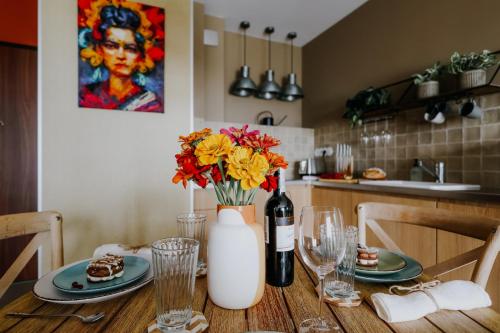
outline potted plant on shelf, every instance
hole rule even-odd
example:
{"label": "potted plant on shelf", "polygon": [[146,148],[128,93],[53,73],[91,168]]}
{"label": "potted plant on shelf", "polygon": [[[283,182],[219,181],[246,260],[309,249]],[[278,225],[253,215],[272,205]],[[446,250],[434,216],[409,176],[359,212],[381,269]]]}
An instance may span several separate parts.
{"label": "potted plant on shelf", "polygon": [[211,300],[219,306],[230,309],[244,309],[257,304],[263,296],[265,284],[265,259],[264,232],[262,226],[256,223],[254,199],[259,188],[272,192],[277,186],[277,179],[274,175],[279,168],[285,169],[288,165],[283,156],[271,151],[271,148],[278,146],[280,141],[266,134],[262,135],[257,131],[248,131],[248,124],[239,129],[235,128],[223,129],[216,135],[208,128],[178,138],[181,143],[181,152],[175,156],[177,163],[176,173],[172,180],[175,184],[181,182],[185,188],[190,180],[204,189],[211,184],[217,197],[217,222],[210,226],[208,233],[207,267],[208,291]]}
{"label": "potted plant on shelf", "polygon": [[425,69],[423,73],[417,74],[412,75],[414,84],[417,86],[417,97],[421,99],[430,97],[435,96],[439,94],[439,83],[437,79],[440,75],[442,71],[442,65],[437,61],[432,67]]}
{"label": "potted plant on shelf", "polygon": [[366,110],[389,105],[390,99],[390,93],[385,89],[369,87],[369,88],[360,91],[353,97],[347,100],[346,105],[347,111],[344,113],[343,118],[349,119],[352,127],[362,124],[362,115]]}
{"label": "potted plant on shelf", "polygon": [[487,50],[484,50],[479,54],[472,52],[466,55],[462,55],[455,51],[450,58],[450,63],[448,66],[448,72],[451,74],[459,75],[459,85],[461,89],[466,89],[486,84],[486,69],[498,64],[496,56]]}

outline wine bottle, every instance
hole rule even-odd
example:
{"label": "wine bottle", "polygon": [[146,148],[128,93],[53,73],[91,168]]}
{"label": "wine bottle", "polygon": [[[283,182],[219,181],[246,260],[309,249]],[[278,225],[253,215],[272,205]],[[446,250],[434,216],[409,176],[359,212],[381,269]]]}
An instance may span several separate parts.
{"label": "wine bottle", "polygon": [[265,208],[265,233],[266,255],[266,282],[273,286],[281,287],[290,285],[293,281],[294,277],[294,225],[293,202],[285,195],[285,176],[284,171],[280,169],[277,173],[279,178],[278,186],[271,197],[267,200]]}

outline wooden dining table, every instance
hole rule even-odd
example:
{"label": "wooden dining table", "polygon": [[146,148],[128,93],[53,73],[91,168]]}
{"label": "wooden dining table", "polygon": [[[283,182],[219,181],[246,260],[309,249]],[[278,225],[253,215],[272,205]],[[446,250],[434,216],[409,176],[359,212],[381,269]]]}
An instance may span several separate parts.
{"label": "wooden dining table", "polygon": [[[150,284],[130,294],[100,303],[73,305],[63,305],[44,302],[28,293],[0,309],[0,332],[44,333],[101,332],[146,332],[147,327],[155,317],[155,305],[154,284]],[[193,310],[203,312],[209,323],[208,332],[222,333],[226,332],[234,333],[250,331],[260,331],[296,332],[302,320],[318,316],[318,298],[315,288],[318,279],[302,262],[296,254],[294,282],[291,286],[280,288],[266,285],[264,296],[260,303],[246,310],[227,310],[215,305],[208,296],[206,278],[197,278],[193,306]],[[465,332],[500,332],[500,314],[489,308],[485,308],[467,311],[456,311],[442,310],[417,320],[400,323],[386,323],[378,317],[369,296],[376,292],[388,292],[388,285],[356,282],[356,289],[362,293],[364,299],[360,306],[350,308],[333,306],[327,303],[323,307],[324,316],[338,323],[342,332],[448,332],[452,333]],[[5,317],[6,312],[25,312],[39,314],[52,314],[57,313],[89,315],[100,312],[106,312],[104,319],[92,324],[85,324],[75,318],[60,318],[54,319]],[[408,281],[406,285],[415,283],[417,281]]]}

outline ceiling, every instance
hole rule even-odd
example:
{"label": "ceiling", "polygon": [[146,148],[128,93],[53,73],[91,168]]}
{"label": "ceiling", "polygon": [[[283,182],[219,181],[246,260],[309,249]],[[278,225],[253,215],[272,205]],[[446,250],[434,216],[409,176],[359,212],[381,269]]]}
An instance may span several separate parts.
{"label": "ceiling", "polygon": [[225,31],[239,32],[239,23],[244,20],[250,21],[251,25],[247,32],[248,35],[260,38],[265,38],[263,32],[265,27],[270,25],[275,27],[275,32],[272,36],[273,41],[285,42],[287,33],[294,30],[298,35],[294,43],[299,46],[303,46],[356,9],[368,0],[206,0],[198,2],[205,3],[205,14],[225,18]]}

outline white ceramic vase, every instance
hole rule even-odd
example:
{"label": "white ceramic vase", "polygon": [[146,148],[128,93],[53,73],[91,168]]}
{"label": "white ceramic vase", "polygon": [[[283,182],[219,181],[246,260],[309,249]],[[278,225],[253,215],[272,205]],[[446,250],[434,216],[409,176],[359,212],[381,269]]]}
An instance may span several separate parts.
{"label": "white ceramic vase", "polygon": [[262,298],[265,286],[265,251],[263,227],[255,222],[255,205],[241,206],[227,206],[217,205],[218,217],[217,222],[211,225],[208,232],[207,256],[208,277],[208,293],[210,298],[216,305],[228,309],[246,309],[258,303]]}

